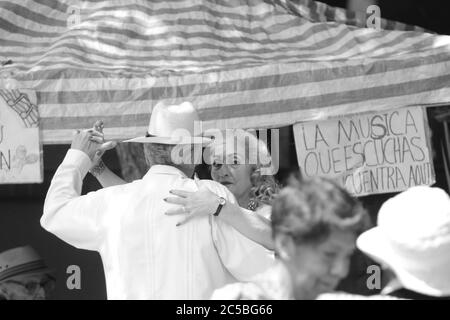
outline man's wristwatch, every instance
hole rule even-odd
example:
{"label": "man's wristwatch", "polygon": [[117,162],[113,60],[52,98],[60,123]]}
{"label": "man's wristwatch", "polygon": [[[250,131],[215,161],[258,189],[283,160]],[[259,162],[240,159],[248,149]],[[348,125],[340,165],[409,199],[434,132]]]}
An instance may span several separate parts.
{"label": "man's wristwatch", "polygon": [[222,197],[219,197],[218,199],[219,203],[218,207],[216,211],[213,215],[216,216],[218,216],[223,207],[226,203],[226,199]]}

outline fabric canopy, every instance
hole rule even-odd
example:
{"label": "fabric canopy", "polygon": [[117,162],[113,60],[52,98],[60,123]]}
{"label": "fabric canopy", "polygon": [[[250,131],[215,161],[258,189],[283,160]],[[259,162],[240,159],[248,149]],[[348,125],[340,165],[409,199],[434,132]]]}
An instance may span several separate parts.
{"label": "fabric canopy", "polygon": [[430,34],[419,28],[383,20],[381,26],[384,30],[366,28],[366,16],[330,7],[316,1],[263,0],[124,0],[110,1],[88,0],[7,0],[0,2],[0,60],[12,60],[0,68],[0,86],[35,89],[37,93],[44,143],[65,143],[71,140],[73,129],[91,127],[95,120],[103,118],[109,138],[123,139],[141,135],[145,132],[151,110],[158,100],[166,99],[175,102],[190,100],[198,110],[206,128],[247,128],[276,127],[341,115],[415,105],[443,104],[450,102],[450,37]]}

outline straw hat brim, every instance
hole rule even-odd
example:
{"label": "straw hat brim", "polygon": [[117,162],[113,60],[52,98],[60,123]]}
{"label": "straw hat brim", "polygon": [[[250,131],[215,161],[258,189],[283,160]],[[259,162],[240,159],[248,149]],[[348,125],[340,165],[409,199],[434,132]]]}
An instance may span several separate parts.
{"label": "straw hat brim", "polygon": [[403,286],[407,289],[423,294],[436,297],[449,296],[450,294],[450,287],[444,289],[432,287],[428,282],[427,284],[426,279],[421,279],[405,269],[399,256],[392,248],[388,240],[379,227],[375,227],[360,235],[357,240],[357,247],[362,251],[373,258],[375,260],[382,263],[391,268]]}
{"label": "straw hat brim", "polygon": [[199,144],[206,145],[213,141],[209,138],[201,137],[148,137],[142,136],[144,137],[139,137],[123,141],[123,142],[144,143],[154,143],[171,145],[186,144]]}
{"label": "straw hat brim", "polygon": [[18,277],[29,276],[41,274],[46,274],[54,276],[56,272],[56,270],[48,267],[44,267],[46,268],[42,268],[34,270],[26,271],[22,273],[15,274],[0,280],[0,282],[4,282],[9,280],[14,279]]}

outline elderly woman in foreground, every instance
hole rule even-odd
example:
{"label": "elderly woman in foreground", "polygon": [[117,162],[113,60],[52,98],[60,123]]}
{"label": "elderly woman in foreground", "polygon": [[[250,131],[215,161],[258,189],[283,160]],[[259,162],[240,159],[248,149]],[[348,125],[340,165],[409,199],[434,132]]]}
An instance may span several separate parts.
{"label": "elderly woman in foreground", "polygon": [[343,189],[331,181],[319,178],[308,180],[301,180],[297,177],[292,177],[289,185],[282,190],[273,203],[272,212],[272,222],[275,250],[278,262],[274,268],[261,275],[257,284],[231,284],[215,292],[212,299],[316,299],[320,294],[334,291],[338,284],[349,272],[350,259],[356,247],[356,238],[369,226],[369,217],[357,199],[353,198]]}

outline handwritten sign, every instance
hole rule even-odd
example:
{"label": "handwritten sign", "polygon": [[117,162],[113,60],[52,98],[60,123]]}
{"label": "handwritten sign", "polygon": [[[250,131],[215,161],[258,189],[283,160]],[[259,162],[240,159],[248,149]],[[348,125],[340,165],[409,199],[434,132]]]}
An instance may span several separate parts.
{"label": "handwritten sign", "polygon": [[41,183],[43,179],[42,168],[41,146],[39,134],[39,115],[34,92],[26,90],[8,90],[0,88],[0,184],[25,183]]}
{"label": "handwritten sign", "polygon": [[435,175],[430,151],[426,117],[424,110],[420,107],[413,107],[393,110],[388,112],[367,114],[316,122],[299,123],[294,126],[295,139],[298,161],[303,175],[307,177],[320,176],[336,180],[350,192],[357,196],[372,194],[402,191],[412,186],[421,185],[432,185],[435,181]]}

